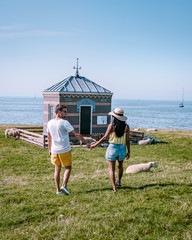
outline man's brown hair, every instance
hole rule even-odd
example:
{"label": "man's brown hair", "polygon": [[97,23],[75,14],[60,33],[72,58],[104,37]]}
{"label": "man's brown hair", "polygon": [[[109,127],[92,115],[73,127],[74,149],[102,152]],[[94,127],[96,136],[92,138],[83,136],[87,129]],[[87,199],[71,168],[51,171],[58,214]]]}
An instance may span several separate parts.
{"label": "man's brown hair", "polygon": [[62,109],[67,109],[67,106],[66,105],[58,104],[57,103],[55,110],[56,115],[58,112],[64,110]]}

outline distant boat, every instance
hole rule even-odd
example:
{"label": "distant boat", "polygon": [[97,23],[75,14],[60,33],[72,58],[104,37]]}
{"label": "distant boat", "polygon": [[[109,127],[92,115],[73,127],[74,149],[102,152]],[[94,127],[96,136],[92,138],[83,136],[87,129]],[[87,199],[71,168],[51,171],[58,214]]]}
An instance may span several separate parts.
{"label": "distant boat", "polygon": [[184,107],[184,90],[183,88],[182,96],[182,100],[180,104],[179,103],[179,107]]}
{"label": "distant boat", "polygon": [[179,107],[184,107],[184,105],[185,104],[181,103],[180,102]]}

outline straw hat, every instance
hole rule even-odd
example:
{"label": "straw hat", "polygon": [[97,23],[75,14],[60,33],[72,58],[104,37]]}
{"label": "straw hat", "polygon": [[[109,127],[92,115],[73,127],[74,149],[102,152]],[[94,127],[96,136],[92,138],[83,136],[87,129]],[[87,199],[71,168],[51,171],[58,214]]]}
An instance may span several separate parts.
{"label": "straw hat", "polygon": [[109,112],[108,115],[111,115],[121,121],[126,121],[127,119],[128,118],[122,115],[124,115],[124,111],[120,108],[114,108],[116,109],[112,112]]}

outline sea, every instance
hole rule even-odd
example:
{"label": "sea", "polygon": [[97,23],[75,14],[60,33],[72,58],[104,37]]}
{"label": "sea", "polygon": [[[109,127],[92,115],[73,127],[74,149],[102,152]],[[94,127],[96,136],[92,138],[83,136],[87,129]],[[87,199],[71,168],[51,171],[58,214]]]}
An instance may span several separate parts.
{"label": "sea", "polygon": [[[186,101],[183,108],[179,107],[179,101],[153,100],[139,100],[117,99],[112,99],[112,109],[119,107],[124,110],[124,115],[128,117],[127,122],[131,128],[151,128],[174,129],[179,129],[192,130],[192,101]],[[0,97],[0,124],[20,124],[43,125],[43,98],[17,97]]]}

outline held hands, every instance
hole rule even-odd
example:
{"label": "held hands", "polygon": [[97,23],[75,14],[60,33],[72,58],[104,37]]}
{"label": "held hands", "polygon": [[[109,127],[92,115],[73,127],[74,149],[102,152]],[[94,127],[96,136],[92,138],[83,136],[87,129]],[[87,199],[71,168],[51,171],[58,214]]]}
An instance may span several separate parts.
{"label": "held hands", "polygon": [[89,142],[88,144],[87,142],[86,146],[90,151],[90,148],[91,144]]}
{"label": "held hands", "polygon": [[92,150],[95,146],[95,144],[87,143],[86,145],[87,149]]}
{"label": "held hands", "polygon": [[90,150],[91,150],[97,146],[95,144],[91,144],[90,146]]}

